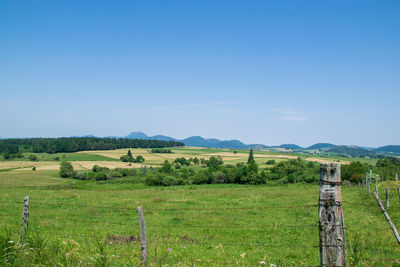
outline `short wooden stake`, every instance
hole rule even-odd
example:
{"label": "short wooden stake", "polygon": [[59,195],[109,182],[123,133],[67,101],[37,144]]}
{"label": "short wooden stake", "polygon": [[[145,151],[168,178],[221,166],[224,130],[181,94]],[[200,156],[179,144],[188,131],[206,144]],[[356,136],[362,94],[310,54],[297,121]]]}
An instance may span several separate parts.
{"label": "short wooden stake", "polygon": [[384,207],[377,193],[374,193],[375,198],[378,204],[378,205],[381,209],[393,232],[398,243],[400,244],[400,237],[395,226],[391,220],[388,214],[384,208]]}
{"label": "short wooden stake", "polygon": [[362,183],[362,190],[365,191],[365,182],[363,178]]}
{"label": "short wooden stake", "polygon": [[22,215],[22,222],[20,236],[22,237],[27,229],[28,231],[29,215],[29,196],[25,196],[24,201],[24,203]]}
{"label": "short wooden stake", "polygon": [[148,256],[147,239],[145,220],[144,217],[144,213],[142,207],[138,207],[137,209],[139,218],[140,229],[141,239],[141,264],[147,265]]}
{"label": "short wooden stake", "polygon": [[320,266],[346,266],[346,253],[345,249],[346,245],[345,238],[344,223],[341,192],[341,188],[340,163],[332,163],[328,164],[320,164],[320,181],[319,204],[319,239],[320,261]]}
{"label": "short wooden stake", "polygon": [[386,198],[386,208],[388,211],[389,207],[389,189],[387,188],[385,188]]}

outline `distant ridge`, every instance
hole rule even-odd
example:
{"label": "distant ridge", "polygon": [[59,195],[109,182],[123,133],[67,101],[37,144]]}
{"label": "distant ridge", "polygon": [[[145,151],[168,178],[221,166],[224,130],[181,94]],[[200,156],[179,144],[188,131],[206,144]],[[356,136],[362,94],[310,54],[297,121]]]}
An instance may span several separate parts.
{"label": "distant ridge", "polygon": [[375,150],[375,151],[380,152],[387,153],[400,154],[400,145],[389,145],[387,146],[380,147],[376,149]]}
{"label": "distant ridge", "polygon": [[169,136],[161,135],[149,136],[145,133],[138,131],[140,132],[133,132],[122,138],[134,139],[155,140],[163,140],[161,141],[170,140],[183,142],[187,146],[207,147],[214,148],[238,149],[244,149],[251,148],[253,145],[247,145],[238,140],[221,140],[213,138],[206,139],[200,136],[194,136],[181,140],[176,139]]}
{"label": "distant ridge", "polygon": [[313,145],[306,148],[308,150],[323,149],[329,148],[336,147],[336,145],[329,143],[317,143]]}
{"label": "distant ridge", "polygon": [[281,148],[282,148],[290,150],[299,150],[303,149],[303,148],[295,144],[283,144],[278,147]]}
{"label": "distant ridge", "polygon": [[359,156],[374,157],[382,153],[396,155],[400,155],[400,145],[390,145],[377,148],[369,148],[354,146],[349,146],[337,145],[329,143],[317,143],[305,148],[302,147],[295,144],[284,144],[277,146],[269,146],[262,144],[246,144],[238,140],[221,140],[214,138],[204,138],[200,136],[193,136],[180,140],[169,136],[161,135],[148,136],[148,135],[139,131],[137,132],[132,132],[126,136],[122,137],[123,138],[153,140],[159,140],[166,141],[170,140],[183,142],[187,146],[189,146],[229,149],[249,149],[251,148],[256,150],[271,149],[283,149],[289,151],[302,152],[311,153],[308,151],[317,150],[329,153],[335,153],[337,154],[355,157]]}

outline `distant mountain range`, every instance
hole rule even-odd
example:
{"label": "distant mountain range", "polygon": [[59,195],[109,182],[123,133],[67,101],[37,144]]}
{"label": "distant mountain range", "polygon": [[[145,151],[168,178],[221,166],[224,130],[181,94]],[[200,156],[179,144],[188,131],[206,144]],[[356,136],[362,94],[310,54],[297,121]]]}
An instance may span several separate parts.
{"label": "distant mountain range", "polygon": [[317,143],[308,147],[302,147],[295,144],[284,144],[277,146],[268,146],[261,144],[245,144],[238,140],[221,140],[213,138],[204,138],[200,136],[193,136],[180,140],[169,136],[161,135],[149,136],[142,132],[133,132],[122,138],[141,139],[166,140],[173,140],[183,142],[186,146],[207,147],[212,148],[235,149],[248,149],[252,148],[258,150],[266,149],[271,150],[302,152],[310,153],[310,152],[314,151],[338,154],[351,157],[363,156],[368,157],[375,157],[382,154],[400,155],[400,145],[392,145],[375,148],[364,148],[356,146],[348,146],[336,145],[329,143]]}
{"label": "distant mountain range", "polygon": [[[238,149],[245,149],[250,148],[257,145],[247,145],[238,140],[221,140],[213,138],[206,139],[200,136],[194,136],[181,140],[176,139],[168,136],[162,135],[149,136],[142,132],[133,132],[123,138],[140,139],[166,140],[171,140],[183,142],[187,146],[206,147],[215,148]],[[258,145],[261,146],[263,145]]]}

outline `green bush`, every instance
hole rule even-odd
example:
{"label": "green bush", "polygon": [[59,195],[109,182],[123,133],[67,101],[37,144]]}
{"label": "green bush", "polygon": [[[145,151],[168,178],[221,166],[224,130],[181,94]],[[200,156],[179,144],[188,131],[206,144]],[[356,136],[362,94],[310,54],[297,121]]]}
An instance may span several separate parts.
{"label": "green bush", "polygon": [[35,155],[32,154],[27,158],[31,161],[38,161],[38,157]]}
{"label": "green bush", "polygon": [[60,168],[59,173],[60,177],[64,178],[73,177],[75,176],[75,171],[74,173],[73,166],[67,161],[62,161],[60,165]]}
{"label": "green bush", "polygon": [[275,165],[276,161],[275,163],[275,160],[268,160],[266,163],[266,165]]}
{"label": "green bush", "polygon": [[153,148],[152,150],[151,148],[151,153],[171,153],[173,152],[169,149],[161,148]]}

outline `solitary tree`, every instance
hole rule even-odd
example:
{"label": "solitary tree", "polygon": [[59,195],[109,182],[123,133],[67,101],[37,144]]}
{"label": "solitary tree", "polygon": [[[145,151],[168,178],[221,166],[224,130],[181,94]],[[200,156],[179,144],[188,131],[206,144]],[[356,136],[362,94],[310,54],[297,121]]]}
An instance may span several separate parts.
{"label": "solitary tree", "polygon": [[127,156],[132,158],[132,154],[130,149],[129,151],[128,149]]}
{"label": "solitary tree", "polygon": [[73,169],[73,167],[69,162],[64,160],[64,161],[61,162],[60,167],[59,175],[64,178],[71,177],[73,177],[75,173]]}
{"label": "solitary tree", "polygon": [[254,161],[253,150],[254,149],[250,149],[249,155],[247,163],[248,164],[252,161]]}

